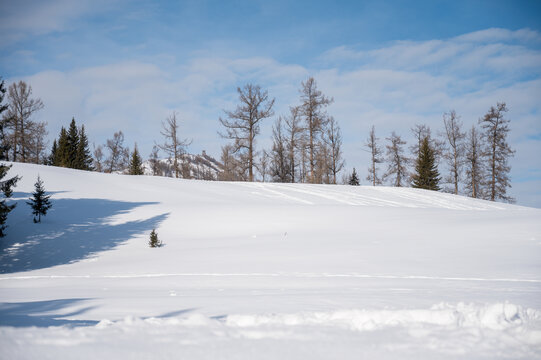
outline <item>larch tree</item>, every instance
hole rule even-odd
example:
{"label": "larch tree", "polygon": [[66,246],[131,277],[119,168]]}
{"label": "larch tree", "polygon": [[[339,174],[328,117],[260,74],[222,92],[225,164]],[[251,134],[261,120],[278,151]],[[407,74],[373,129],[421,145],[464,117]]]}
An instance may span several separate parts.
{"label": "larch tree", "polygon": [[382,183],[381,179],[378,174],[378,165],[384,161],[382,150],[378,143],[379,138],[376,137],[375,131],[375,127],[372,126],[369,136],[365,144],[369,151],[371,156],[371,165],[368,170],[368,174],[366,180],[370,181],[374,187]]}
{"label": "larch tree", "polygon": [[415,166],[415,172],[412,176],[412,187],[436,191],[440,190],[439,184],[440,178],[435,159],[434,150],[431,148],[428,137],[425,137],[422,142],[417,160]]}
{"label": "larch tree", "polygon": [[315,175],[317,157],[317,153],[320,137],[323,133],[327,123],[328,117],[325,111],[326,107],[331,104],[334,100],[325,96],[318,88],[314,78],[310,77],[306,82],[302,82],[300,91],[301,95],[301,103],[300,108],[305,120],[307,135],[308,161],[309,163],[309,180],[312,184],[316,182],[316,173]]}
{"label": "larch tree", "polygon": [[282,117],[279,117],[273,126],[272,131],[272,141],[273,141],[271,153],[271,167],[270,171],[273,181],[282,183],[291,182],[291,176],[290,172],[291,170],[287,148],[288,139],[284,135],[282,121]]}
{"label": "larch tree", "polygon": [[98,144],[97,148],[94,143],[93,146],[93,167],[95,171],[99,172],[103,172],[104,170],[103,155],[104,157],[103,150],[103,146]]}
{"label": "larch tree", "polygon": [[459,183],[461,179],[462,169],[464,161],[464,140],[466,135],[462,130],[462,123],[454,110],[452,110],[448,113],[444,113],[443,119],[445,130],[445,139],[448,147],[443,156],[449,166],[450,172],[447,181],[452,183],[454,186],[454,194],[458,194],[459,190]]}
{"label": "larch tree", "polygon": [[499,199],[510,202],[514,202],[513,198],[507,195],[507,188],[511,187],[510,179],[509,175],[510,169],[508,162],[509,158],[513,156],[515,152],[509,145],[507,141],[507,135],[510,130],[508,125],[510,120],[504,118],[505,114],[508,110],[505,103],[497,103],[496,107],[491,107],[489,110],[479,122],[480,126],[484,131],[482,137],[485,144],[484,154],[488,161],[486,182],[488,189],[488,196],[491,201]]}
{"label": "larch tree", "polygon": [[224,111],[226,115],[225,119],[220,116],[219,121],[225,129],[224,133],[218,133],[224,138],[233,140],[233,149],[239,160],[248,173],[248,181],[254,181],[254,169],[256,152],[255,145],[255,139],[260,132],[260,123],[263,119],[268,118],[274,115],[273,108],[275,99],[270,99],[267,91],[263,91],[259,85],[247,84],[243,88],[237,87],[240,103],[234,111]]}
{"label": "larch tree", "polygon": [[155,145],[154,145],[151,152],[149,160],[152,173],[153,176],[161,176],[162,172],[160,163],[159,158],[159,147]]}
{"label": "larch tree", "polygon": [[[302,119],[301,116],[301,107],[295,106],[290,108],[290,112],[289,116],[285,117],[284,124],[285,135],[287,138],[287,154],[288,152],[290,170],[289,171],[291,176],[290,179],[292,183],[295,182],[297,171],[298,173],[297,167],[300,165],[297,161],[297,154],[302,148],[305,142],[304,129],[301,124]],[[299,174],[299,180],[301,177]]]}
{"label": "larch tree", "polygon": [[343,158],[342,147],[342,137],[340,128],[337,121],[331,116],[329,119],[327,129],[324,137],[323,138],[326,144],[329,151],[329,172],[332,178],[332,184],[337,184],[337,176],[339,172],[344,168],[345,162]]}
{"label": "larch tree", "polygon": [[465,148],[465,187],[471,197],[476,198],[484,198],[483,189],[484,174],[485,172],[482,156],[482,145],[479,132],[475,126],[473,126],[468,133]]}
{"label": "larch tree", "polygon": [[165,139],[164,143],[158,145],[160,149],[162,149],[173,162],[173,168],[175,173],[175,177],[179,179],[181,172],[180,161],[182,160],[182,156],[186,153],[186,148],[191,144],[191,140],[187,139],[181,139],[179,129],[180,125],[177,119],[177,112],[173,112],[169,117],[167,117],[165,122],[162,122],[162,129],[161,134]]}
{"label": "larch tree", "polygon": [[113,173],[111,172],[124,170],[127,166],[127,164],[129,157],[129,149],[124,147],[123,143],[124,141],[124,136],[122,131],[114,132],[113,139],[108,139],[106,142],[105,148],[109,151],[109,155],[105,161],[105,166],[106,172]]}
{"label": "larch tree", "polygon": [[31,98],[32,94],[32,87],[21,81],[10,85],[8,89],[8,98],[9,106],[4,121],[9,132],[10,146],[12,154],[11,159],[13,161],[29,162],[33,160],[32,152],[35,147],[36,141],[44,143],[43,138],[47,135],[40,131],[44,127],[37,127],[37,123],[31,120],[32,115],[44,107],[43,102],[39,99]]}
{"label": "larch tree", "polygon": [[403,147],[406,143],[403,139],[393,131],[390,138],[386,138],[391,144],[386,145],[387,153],[386,151],[388,165],[386,173],[384,174],[384,178],[395,177],[392,181],[393,185],[397,187],[402,187],[407,179],[408,177],[407,164],[409,163],[409,159],[405,156]]}

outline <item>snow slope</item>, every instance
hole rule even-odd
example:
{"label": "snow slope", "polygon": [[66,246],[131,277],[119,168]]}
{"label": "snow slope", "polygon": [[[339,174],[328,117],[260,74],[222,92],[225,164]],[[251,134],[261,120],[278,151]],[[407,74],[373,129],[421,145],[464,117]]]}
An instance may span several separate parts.
{"label": "snow slope", "polygon": [[[0,359],[66,358],[91,359],[98,357],[216,359],[334,358],[369,359],[540,358],[541,346],[541,210],[414,189],[293,184],[228,183],[92,173],[67,169],[15,163],[10,173],[23,176],[13,195],[19,206],[9,216],[8,236],[0,241]],[[32,223],[29,207],[24,202],[29,197],[38,173],[53,196],[53,208],[40,225]],[[165,246],[157,249],[147,247],[148,235],[154,227]]]}

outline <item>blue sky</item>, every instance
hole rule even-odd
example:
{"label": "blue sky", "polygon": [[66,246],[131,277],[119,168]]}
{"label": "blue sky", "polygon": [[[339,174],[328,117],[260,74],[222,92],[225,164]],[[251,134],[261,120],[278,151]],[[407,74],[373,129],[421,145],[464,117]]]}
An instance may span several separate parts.
{"label": "blue sky", "polygon": [[[173,1],[169,2],[48,0],[0,2],[0,75],[9,82],[24,79],[32,85],[35,95],[43,100],[45,107],[35,118],[48,122],[51,140],[74,117],[87,128],[91,141],[101,144],[117,130],[123,131],[130,146],[136,141],[143,154],[148,154],[154,141],[160,141],[160,123],[173,110],[180,112],[186,137],[193,138],[192,152],[206,151],[216,156],[224,142],[216,133],[222,109],[233,109],[236,104],[235,88],[251,81],[260,84],[276,99],[276,115],[285,114],[289,106],[297,104],[299,83],[309,76],[315,76],[321,89],[336,101],[328,110],[338,121],[344,134],[344,149],[348,168],[356,167],[364,178],[368,162],[362,146],[372,123],[382,141],[393,129],[410,141],[410,128],[417,123],[427,123],[436,134],[442,127],[442,113],[454,108],[468,128],[498,101],[507,101],[512,131],[509,142],[518,151],[512,162],[513,194],[521,205],[541,206],[541,121],[541,1]],[[259,140],[260,149],[269,146],[271,120],[264,125]]]}

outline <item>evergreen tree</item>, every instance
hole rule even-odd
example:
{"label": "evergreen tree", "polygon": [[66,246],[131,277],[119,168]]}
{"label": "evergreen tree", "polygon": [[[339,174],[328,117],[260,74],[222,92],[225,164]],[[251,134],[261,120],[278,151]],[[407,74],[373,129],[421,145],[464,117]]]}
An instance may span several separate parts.
{"label": "evergreen tree", "polygon": [[68,138],[68,134],[64,127],[62,127],[60,133],[58,142],[58,146],[54,161],[54,166],[67,167],[69,166],[69,153]]}
{"label": "evergreen tree", "polygon": [[438,185],[440,180],[439,174],[435,160],[434,150],[431,148],[428,137],[425,137],[422,142],[415,168],[416,173],[412,176],[413,182],[412,187],[438,191],[440,189]]}
{"label": "evergreen tree", "polygon": [[349,179],[348,184],[351,185],[357,186],[360,185],[359,179],[355,168],[353,168],[353,171]]}
{"label": "evergreen tree", "polygon": [[43,182],[38,175],[38,178],[35,184],[35,192],[32,193],[33,197],[28,200],[31,200],[26,203],[31,206],[32,210],[32,214],[34,215],[34,223],[37,223],[41,221],[41,215],[45,216],[47,212],[52,206],[50,199],[50,195],[45,195],[45,190],[43,186]]}
{"label": "evergreen tree", "polygon": [[56,159],[58,155],[58,148],[56,139],[54,139],[50,154],[47,163],[47,165],[56,166]]}
{"label": "evergreen tree", "polygon": [[134,149],[132,153],[130,162],[129,173],[131,175],[142,175],[144,174],[144,170],[142,164],[142,160],[138,152],[137,148],[137,144],[135,144]]}
{"label": "evergreen tree", "polygon": [[66,167],[73,168],[78,168],[76,162],[77,152],[79,144],[79,135],[77,127],[73,117],[67,134],[67,159]]}
{"label": "evergreen tree", "polygon": [[152,248],[160,247],[162,246],[162,242],[158,239],[158,236],[155,230],[156,229],[153,229],[150,234],[149,246]]}
{"label": "evergreen tree", "polygon": [[90,151],[87,137],[84,130],[84,125],[82,125],[79,134],[79,140],[77,149],[76,153],[75,164],[74,168],[82,170],[87,170],[89,171],[94,169],[92,165],[93,161]]}
{"label": "evergreen tree", "polygon": [[3,194],[3,198],[0,202],[0,238],[5,236],[4,230],[8,227],[5,224],[9,212],[15,208],[16,204],[8,205],[6,203],[7,198],[11,197],[12,193],[12,189],[16,184],[20,177],[16,176],[3,181],[2,180],[7,174],[11,166],[0,164],[0,190]]}

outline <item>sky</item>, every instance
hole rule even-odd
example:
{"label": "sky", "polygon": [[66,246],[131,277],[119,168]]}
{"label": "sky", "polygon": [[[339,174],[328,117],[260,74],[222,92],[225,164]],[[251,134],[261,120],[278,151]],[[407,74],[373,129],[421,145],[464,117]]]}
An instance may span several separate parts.
{"label": "sky", "polygon": [[341,126],[347,171],[355,167],[365,183],[369,160],[364,143],[373,124],[382,146],[393,130],[411,144],[413,138],[410,129],[417,124],[428,124],[436,135],[443,130],[442,114],[454,109],[467,129],[499,102],[506,102],[510,124],[509,143],[516,153],[511,162],[512,194],[520,205],[541,207],[541,1],[186,1],[81,1],[62,0],[40,1],[0,1],[0,75],[8,84],[22,79],[32,86],[33,96],[41,98],[45,106],[33,119],[48,122],[50,145],[62,126],[67,127],[73,116],[78,124],[84,124],[91,143],[102,144],[118,130],[124,131],[126,145],[132,148],[136,141],[142,155],[149,155],[154,143],[161,142],[161,122],[175,110],[180,116],[182,135],[193,140],[188,152],[198,153],[203,150],[219,159],[221,145],[228,143],[218,135],[220,116],[237,106],[237,87],[250,83],[259,84],[275,100],[275,116],[264,121],[257,145],[259,149],[270,148],[271,125],[279,115],[286,115],[290,106],[298,105],[300,84],[312,75],[323,93],[335,100],[328,110]]}

